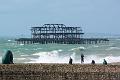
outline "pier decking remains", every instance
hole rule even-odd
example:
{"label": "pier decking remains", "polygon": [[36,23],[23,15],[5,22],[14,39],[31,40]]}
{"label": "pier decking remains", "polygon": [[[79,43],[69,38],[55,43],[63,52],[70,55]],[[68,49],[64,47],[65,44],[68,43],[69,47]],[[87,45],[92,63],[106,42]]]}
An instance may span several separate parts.
{"label": "pier decking remains", "polygon": [[28,44],[40,43],[41,44],[53,43],[64,44],[90,44],[105,43],[109,41],[109,39],[107,38],[83,38],[84,33],[83,32],[81,27],[68,27],[63,24],[44,24],[43,26],[39,27],[31,27],[31,36],[33,37],[29,38],[22,38],[16,39],[17,43]]}

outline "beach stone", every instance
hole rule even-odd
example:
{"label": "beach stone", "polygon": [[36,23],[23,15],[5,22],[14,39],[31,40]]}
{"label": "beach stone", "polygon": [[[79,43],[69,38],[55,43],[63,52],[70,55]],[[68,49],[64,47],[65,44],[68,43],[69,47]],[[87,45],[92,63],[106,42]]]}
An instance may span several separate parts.
{"label": "beach stone", "polygon": [[13,55],[11,51],[9,49],[3,57],[2,60],[2,64],[13,64]]}
{"label": "beach stone", "polygon": [[67,64],[46,64],[48,63],[40,64],[35,64],[31,63],[33,64],[9,64],[11,65],[7,64],[0,64],[0,80],[120,80],[120,65],[103,65],[101,64],[99,65],[95,64],[97,65],[85,64],[71,64],[73,65]]}

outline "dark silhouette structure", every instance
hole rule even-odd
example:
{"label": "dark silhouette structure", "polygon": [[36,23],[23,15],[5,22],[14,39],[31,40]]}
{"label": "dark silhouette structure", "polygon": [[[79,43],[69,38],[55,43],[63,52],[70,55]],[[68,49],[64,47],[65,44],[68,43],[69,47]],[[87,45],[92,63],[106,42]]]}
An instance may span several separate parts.
{"label": "dark silhouette structure", "polygon": [[31,27],[31,38],[20,38],[15,40],[19,43],[26,44],[32,44],[37,43],[44,44],[51,43],[66,44],[94,44],[106,42],[110,41],[106,38],[84,38],[82,37],[84,33],[83,32],[81,27],[68,27],[63,24],[44,24],[43,26],[39,27]]}
{"label": "dark silhouette structure", "polygon": [[95,64],[95,62],[96,61],[92,60],[91,64]]}
{"label": "dark silhouette structure", "polygon": [[106,65],[107,65],[107,61],[104,59],[103,64]]}
{"label": "dark silhouette structure", "polygon": [[69,62],[69,64],[72,64],[73,59],[70,57]]}
{"label": "dark silhouette structure", "polygon": [[9,50],[8,50],[5,55],[2,59],[2,64],[13,64],[13,55],[11,51]]}
{"label": "dark silhouette structure", "polygon": [[84,63],[84,56],[85,55],[81,54],[81,63]]}

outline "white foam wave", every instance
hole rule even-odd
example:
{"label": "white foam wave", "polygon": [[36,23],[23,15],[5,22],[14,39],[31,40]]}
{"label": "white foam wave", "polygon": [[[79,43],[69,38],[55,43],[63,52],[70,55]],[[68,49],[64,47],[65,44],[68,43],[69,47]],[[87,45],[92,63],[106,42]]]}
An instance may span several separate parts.
{"label": "white foam wave", "polygon": [[28,55],[19,55],[22,56],[30,56]]}
{"label": "white foam wave", "polygon": [[[59,52],[63,51],[61,50],[53,50],[55,51],[47,52],[41,52],[33,54],[34,55],[38,55],[40,57],[37,59],[31,59],[32,61],[28,63],[68,63],[68,59],[71,57],[69,56],[60,57],[59,54]],[[73,57],[73,53],[71,56],[72,57]]]}
{"label": "white foam wave", "polygon": [[11,42],[13,40],[8,40],[8,42]]}
{"label": "white foam wave", "polygon": [[20,60],[25,60],[27,58],[15,58],[13,59]]}
{"label": "white foam wave", "polygon": [[120,39],[114,39],[116,40],[120,40]]}
{"label": "white foam wave", "polygon": [[94,45],[95,48],[96,46],[96,48],[100,46],[96,45]]}
{"label": "white foam wave", "polygon": [[2,56],[0,56],[0,63],[2,63]]}
{"label": "white foam wave", "polygon": [[73,51],[80,50],[78,51],[82,50],[85,50],[87,48],[83,47],[76,47],[78,48],[73,48],[69,51]]}
{"label": "white foam wave", "polygon": [[110,47],[105,50],[120,50],[120,48],[118,47]]}
{"label": "white foam wave", "polygon": [[60,49],[58,50],[54,50],[50,52],[41,52],[33,54],[31,55],[36,55],[41,56],[45,55],[52,56],[57,54],[63,50]]}
{"label": "white foam wave", "polygon": [[34,50],[38,50],[43,48],[35,48],[37,49],[32,49]]}
{"label": "white foam wave", "polygon": [[103,59],[107,59],[105,60],[109,63],[118,62],[120,61],[120,56],[112,56],[112,54],[107,56],[102,57],[104,56],[93,55],[89,55],[85,57],[85,63],[91,63],[92,60],[95,60],[96,63],[103,63]]}
{"label": "white foam wave", "polygon": [[[80,59],[78,60],[77,60],[74,58],[78,55],[75,55],[78,53],[74,53],[70,55],[60,56],[59,55],[59,51],[53,51],[49,52],[40,52],[32,55],[39,55],[39,58],[35,59],[30,59],[33,60],[27,63],[68,63],[69,62],[69,58],[72,57],[73,61],[73,63],[80,63]],[[84,57],[85,61],[85,64],[90,64],[92,60],[95,60],[96,63],[103,63],[103,59],[106,59],[108,63],[119,62],[120,60],[120,56],[114,57],[116,56],[110,55],[103,56],[97,55],[85,55],[85,59]]]}
{"label": "white foam wave", "polygon": [[23,46],[25,44],[20,44],[20,46]]}
{"label": "white foam wave", "polygon": [[60,49],[57,51],[61,52],[64,50]]}

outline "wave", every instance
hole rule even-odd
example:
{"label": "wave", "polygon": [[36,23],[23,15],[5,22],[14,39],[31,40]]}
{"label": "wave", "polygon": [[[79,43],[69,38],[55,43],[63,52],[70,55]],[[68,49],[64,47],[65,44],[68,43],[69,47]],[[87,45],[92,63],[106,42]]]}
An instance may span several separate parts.
{"label": "wave", "polygon": [[120,41],[120,39],[114,39],[119,41]]}
{"label": "wave", "polygon": [[30,55],[21,55],[19,56],[24,56],[25,57]]}
{"label": "wave", "polygon": [[62,56],[59,56],[59,54],[62,50],[60,48],[59,50],[55,50],[48,52],[41,52],[33,54],[33,56],[36,55],[40,57],[37,59],[30,59],[33,60],[28,63],[67,63],[69,58],[71,57],[69,56],[73,57],[73,55],[67,56],[69,55],[64,56],[60,57]]}
{"label": "wave", "polygon": [[50,52],[41,52],[33,54],[31,55],[36,55],[40,56],[47,55],[52,56],[57,54],[63,50],[60,49],[58,50],[54,50]]}
{"label": "wave", "polygon": [[98,48],[100,46],[97,45],[92,46]]}
{"label": "wave", "polygon": [[0,56],[0,63],[2,63],[2,56]]}
{"label": "wave", "polygon": [[25,60],[27,58],[13,58],[16,60]]}
{"label": "wave", "polygon": [[[33,54],[34,55],[39,55],[39,58],[34,59],[34,58],[30,60],[32,61],[26,63],[68,63],[69,62],[69,58],[72,57],[73,61],[73,63],[79,63],[80,65],[80,57],[77,61],[76,58],[76,54],[78,54],[73,52],[72,54],[63,56],[59,56],[59,51],[57,50],[49,52],[41,52]],[[95,60],[96,63],[103,63],[103,60],[106,59],[108,63],[119,62],[120,60],[120,56],[114,56],[110,54],[111,55],[103,55],[105,56],[101,55],[103,56],[99,55],[85,55],[84,60],[85,58],[84,62],[85,60],[85,64],[90,64],[92,60]]]}
{"label": "wave", "polygon": [[20,44],[18,45],[23,46],[25,44]]}
{"label": "wave", "polygon": [[103,59],[107,59],[105,60],[109,63],[119,62],[120,60],[120,56],[113,56],[111,55],[102,57],[95,55],[90,55],[86,57],[85,62],[87,63],[91,63],[92,60],[95,60],[96,63],[103,63]]}
{"label": "wave", "polygon": [[78,48],[73,48],[68,51],[71,51],[81,50],[85,50],[87,48],[83,47],[76,47]]}
{"label": "wave", "polygon": [[120,50],[120,48],[118,47],[110,47],[105,50]]}
{"label": "wave", "polygon": [[8,40],[8,42],[11,42],[13,40]]}

